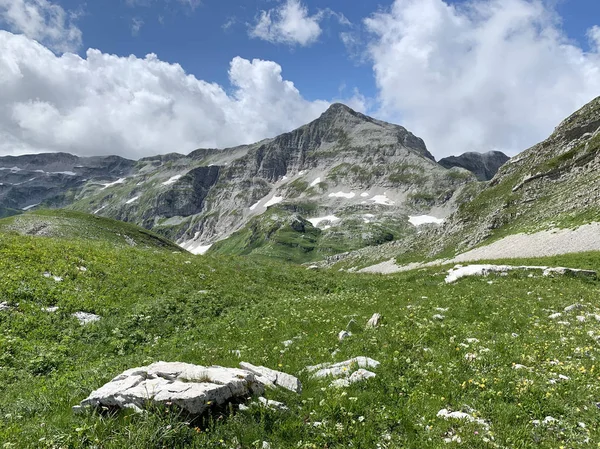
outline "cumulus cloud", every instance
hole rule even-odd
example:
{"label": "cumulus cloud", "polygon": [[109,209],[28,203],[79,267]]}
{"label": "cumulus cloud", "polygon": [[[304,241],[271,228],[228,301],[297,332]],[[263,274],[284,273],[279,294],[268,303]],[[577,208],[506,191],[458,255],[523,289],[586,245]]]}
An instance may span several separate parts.
{"label": "cumulus cloud", "polygon": [[306,6],[302,4],[300,0],[286,0],[286,2],[276,8],[266,11],[262,11],[256,22],[249,32],[250,36],[274,43],[280,43],[290,45],[296,45],[307,46],[316,42],[322,32],[320,22],[327,18],[335,18],[341,25],[352,25],[343,14],[335,12],[329,9],[321,10],[317,13],[311,16]]}
{"label": "cumulus cloud", "polygon": [[62,7],[47,0],[0,0],[0,25],[2,24],[15,33],[21,33],[42,43],[54,51],[59,52],[75,51],[82,45],[82,34],[80,30],[74,23],[77,15],[71,12],[65,11]]}
{"label": "cumulus cloud", "polygon": [[541,0],[475,0],[455,6],[441,0],[396,0],[390,9],[373,15],[365,20],[366,27],[373,37],[369,50],[379,91],[380,115],[403,124],[423,138],[437,157],[473,150],[478,151],[497,149],[513,154],[545,138],[561,120],[600,93],[600,27],[594,27],[587,33],[593,45],[588,53],[568,39],[560,27],[560,18]]}
{"label": "cumulus cloud", "polygon": [[315,118],[329,106],[326,101],[306,101],[291,82],[283,79],[280,66],[274,62],[255,59],[251,61],[238,57],[231,61],[229,72],[232,92],[217,84],[206,82],[186,73],[181,66],[164,62],[151,54],[142,59],[134,56],[121,57],[90,49],[84,58],[68,52],[59,57],[43,46],[21,35],[0,31],[0,116],[0,154],[51,151],[64,151],[82,155],[118,154],[133,158],[167,152],[187,152],[200,147],[224,147],[253,142],[288,131]]}
{"label": "cumulus cloud", "polygon": [[314,43],[322,33],[319,23],[320,19],[318,16],[310,16],[308,12],[308,8],[301,3],[300,0],[288,0],[279,7],[271,10],[262,12],[257,22],[250,32],[251,36],[274,43],[282,43],[292,45],[298,44],[304,46]]}

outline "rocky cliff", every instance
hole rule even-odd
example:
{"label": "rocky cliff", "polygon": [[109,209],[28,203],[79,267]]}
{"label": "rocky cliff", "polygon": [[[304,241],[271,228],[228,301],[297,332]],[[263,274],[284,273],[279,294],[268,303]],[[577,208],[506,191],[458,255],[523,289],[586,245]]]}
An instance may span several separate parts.
{"label": "rocky cliff", "polygon": [[468,152],[458,156],[453,156],[441,159],[437,162],[442,166],[449,169],[455,167],[459,167],[467,170],[473,173],[481,181],[489,181],[495,176],[498,171],[510,158],[503,153],[498,151],[491,151],[486,153]]}

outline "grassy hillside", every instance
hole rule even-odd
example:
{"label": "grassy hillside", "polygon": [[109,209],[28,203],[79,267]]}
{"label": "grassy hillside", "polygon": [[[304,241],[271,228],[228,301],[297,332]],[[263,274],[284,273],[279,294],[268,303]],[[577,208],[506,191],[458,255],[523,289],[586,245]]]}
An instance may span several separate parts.
{"label": "grassy hillside", "polygon": [[167,249],[177,251],[183,250],[174,243],[152,232],[139,227],[132,224],[79,212],[64,210],[37,210],[20,215],[8,217],[0,220],[0,233],[15,233],[25,235],[51,237],[63,239],[92,240],[103,242],[109,242],[120,247],[141,245],[142,247]]}
{"label": "grassy hillside", "polygon": [[224,240],[217,242],[210,250],[211,254],[230,255],[251,255],[255,257],[277,259],[297,263],[303,263],[321,260],[328,256],[368,246],[376,245],[399,238],[414,232],[414,227],[402,216],[397,218],[389,217],[366,224],[363,215],[357,214],[345,217],[340,214],[341,222],[336,222],[336,226],[329,229],[319,229],[298,214],[276,207],[271,207],[267,212],[250,220],[243,228]]}
{"label": "grassy hillside", "polygon": [[[600,330],[597,280],[545,277],[514,273],[506,277],[470,278],[448,286],[439,268],[386,277],[306,270],[297,266],[238,258],[194,257],[188,254],[125,246],[99,240],[73,240],[0,234],[0,300],[10,307],[0,312],[0,438],[3,448],[260,448],[265,440],[275,448],[448,448],[445,439],[459,439],[468,448],[507,447],[594,447],[600,439],[600,420],[597,407],[600,395],[596,363]],[[160,360],[235,367],[240,360],[233,351],[240,351],[241,359],[298,375],[304,384],[303,394],[269,390],[266,397],[286,402],[290,412],[223,410],[220,415],[194,421],[168,408],[137,416],[131,413],[72,415],[71,407],[123,370]],[[376,378],[341,390],[328,389],[328,380],[311,380],[300,370],[310,364],[343,360],[360,354],[381,361]],[[336,336],[353,317],[361,328],[374,311],[384,314],[384,324],[376,330],[360,331],[340,343]],[[600,254],[583,254],[551,260],[528,261],[600,269]],[[485,421],[486,425],[436,417],[441,409],[466,412]],[[101,321],[83,327],[70,314],[79,310],[101,315]],[[535,426],[531,420],[543,420],[550,415],[558,421]],[[580,302],[583,308],[566,314],[564,307]],[[564,312],[560,319],[548,319],[553,312]],[[287,349],[281,342],[298,337]],[[59,306],[53,314],[42,307]]]}

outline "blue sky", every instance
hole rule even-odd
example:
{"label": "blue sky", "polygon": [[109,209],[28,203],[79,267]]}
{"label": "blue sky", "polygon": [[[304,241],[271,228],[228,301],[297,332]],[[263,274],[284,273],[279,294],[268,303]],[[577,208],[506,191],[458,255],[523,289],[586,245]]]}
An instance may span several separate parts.
{"label": "blue sky", "polygon": [[561,120],[600,93],[600,2],[591,0],[383,0],[379,2],[338,0],[133,0],[0,0],[0,43],[0,154],[47,151],[66,151],[82,154],[117,153],[133,157],[172,151],[187,152],[199,147],[224,147],[250,142],[288,131],[317,117],[334,101],[342,101],[363,112],[402,125],[424,139],[435,157],[470,151],[501,150],[513,155],[546,137]]}
{"label": "blue sky", "polygon": [[[99,2],[84,2],[77,0],[56,1],[68,10],[82,10],[84,13],[78,23],[83,33],[82,53],[89,47],[124,56],[131,54],[142,57],[149,53],[156,53],[162,60],[181,64],[185,70],[202,79],[227,85],[227,69],[232,58],[239,55],[247,59],[256,58],[275,61],[282,65],[285,78],[293,81],[308,100],[335,98],[343,87],[347,92],[356,87],[367,97],[376,97],[375,81],[371,65],[349,54],[339,37],[339,33],[353,31],[361,27],[362,20],[374,12],[390,7],[392,1],[309,0],[304,2],[311,14],[327,8],[344,14],[353,26],[342,25],[335,20],[324,20],[323,34],[315,44],[308,47],[283,45],[276,45],[248,36],[248,30],[262,11],[272,9],[278,3],[274,0],[205,0],[195,8],[180,4],[174,0],[170,2],[148,0],[137,5],[130,5],[124,0],[106,0]],[[585,32],[600,19],[600,0],[563,0],[555,7],[563,21],[562,27],[567,35],[585,47],[589,46]],[[135,19],[144,21],[138,33],[132,34],[132,24]],[[463,2],[455,0],[447,3],[459,4]]]}

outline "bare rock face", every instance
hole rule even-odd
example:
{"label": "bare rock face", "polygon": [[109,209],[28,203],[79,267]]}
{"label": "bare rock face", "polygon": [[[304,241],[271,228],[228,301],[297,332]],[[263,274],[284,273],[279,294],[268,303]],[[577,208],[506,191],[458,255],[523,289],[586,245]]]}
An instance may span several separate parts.
{"label": "bare rock face", "polygon": [[462,168],[471,172],[481,181],[489,181],[495,176],[498,171],[510,158],[502,152],[496,151],[491,151],[486,153],[468,152],[458,156],[453,156],[441,159],[437,162],[442,166],[449,169],[455,167]]}
{"label": "bare rock face", "polygon": [[97,390],[93,391],[80,405],[73,408],[76,413],[83,407],[107,407],[130,408],[141,411],[149,401],[160,404],[174,404],[192,414],[201,414],[214,405],[222,405],[234,399],[262,393],[264,389],[251,372],[245,370],[219,367],[206,367],[176,362],[157,362],[148,366],[130,369],[124,372]]}

